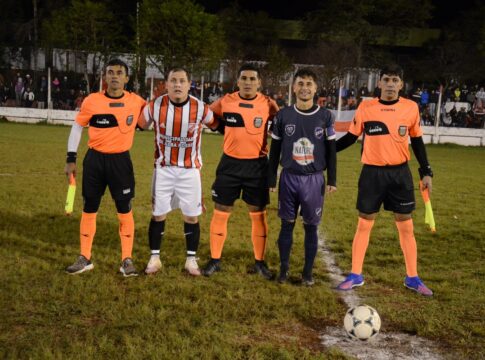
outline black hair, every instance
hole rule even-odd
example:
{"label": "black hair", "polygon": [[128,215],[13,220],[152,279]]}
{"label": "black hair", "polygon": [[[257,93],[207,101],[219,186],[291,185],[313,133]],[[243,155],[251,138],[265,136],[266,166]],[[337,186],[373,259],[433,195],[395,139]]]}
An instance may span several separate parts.
{"label": "black hair", "polygon": [[257,74],[258,80],[260,77],[260,73],[259,68],[254,65],[250,63],[245,63],[239,68],[237,78],[239,78],[242,72],[245,71],[255,71]]}
{"label": "black hair", "polygon": [[398,76],[402,81],[403,77],[403,70],[399,65],[395,64],[389,64],[384,66],[383,66],[380,71],[380,78],[381,78],[385,75],[391,75]]}
{"label": "black hair", "polygon": [[187,79],[190,80],[190,75],[188,71],[183,67],[181,67],[177,66],[172,68],[168,71],[166,77],[164,77],[168,80],[169,75],[173,72],[185,72],[187,76]]}
{"label": "black hair", "polygon": [[318,82],[318,78],[315,72],[309,68],[302,68],[298,70],[297,70],[295,74],[294,73],[293,81],[295,81],[297,77],[305,78],[306,77],[311,77],[316,84]]}
{"label": "black hair", "polygon": [[129,71],[128,66],[125,62],[119,59],[115,58],[113,59],[111,59],[106,63],[105,68],[105,73],[108,66],[121,66],[125,68],[125,71],[127,76],[129,75]]}

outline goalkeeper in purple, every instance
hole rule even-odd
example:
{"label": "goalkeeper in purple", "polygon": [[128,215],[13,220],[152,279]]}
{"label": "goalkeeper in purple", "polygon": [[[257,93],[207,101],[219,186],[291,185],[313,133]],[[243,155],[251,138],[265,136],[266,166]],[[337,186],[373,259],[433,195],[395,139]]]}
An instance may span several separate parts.
{"label": "goalkeeper in purple", "polygon": [[[305,261],[302,273],[302,285],[313,286],[313,267],[318,245],[318,236],[317,231],[323,212],[324,194],[336,191],[336,145],[334,125],[334,119],[330,111],[315,104],[314,99],[318,87],[316,74],[311,69],[300,69],[294,75],[293,88],[296,98],[296,104],[285,108],[279,111],[274,120],[270,152],[268,180],[271,191],[275,191],[277,175],[278,163],[282,166],[279,185],[278,215],[281,219],[281,227],[278,239],[278,245],[280,257],[280,272],[277,280],[281,283],[287,282],[289,274],[289,260],[293,239],[293,231],[299,208],[303,220],[304,230]],[[327,186],[322,172],[327,169]]]}

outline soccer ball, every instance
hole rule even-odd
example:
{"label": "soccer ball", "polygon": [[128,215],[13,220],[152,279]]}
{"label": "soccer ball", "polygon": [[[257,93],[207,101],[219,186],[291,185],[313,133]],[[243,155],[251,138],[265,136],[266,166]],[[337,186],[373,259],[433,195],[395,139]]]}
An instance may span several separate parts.
{"label": "soccer ball", "polygon": [[366,341],[376,336],[380,330],[381,322],[380,316],[375,309],[367,305],[359,305],[348,310],[344,319],[344,327],[347,333],[351,338]]}

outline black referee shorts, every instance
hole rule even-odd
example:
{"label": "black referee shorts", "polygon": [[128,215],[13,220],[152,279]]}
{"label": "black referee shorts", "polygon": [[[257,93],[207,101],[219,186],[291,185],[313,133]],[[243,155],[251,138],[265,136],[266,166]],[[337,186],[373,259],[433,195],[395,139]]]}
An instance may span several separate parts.
{"label": "black referee shorts", "polygon": [[82,190],[83,197],[92,198],[101,197],[104,193],[107,185],[114,200],[131,200],[135,194],[135,182],[132,162],[128,151],[122,153],[110,154],[102,153],[89,148],[83,161],[83,167]]}
{"label": "black referee shorts", "polygon": [[212,197],[213,201],[221,205],[232,206],[236,200],[240,198],[242,192],[242,198],[247,204],[260,207],[265,207],[269,202],[269,191],[267,175],[268,167],[268,161],[267,157],[263,157],[256,159],[236,159],[225,154],[223,155],[216,171],[216,178],[212,186]]}
{"label": "black referee shorts", "polygon": [[379,212],[381,204],[384,204],[384,209],[390,211],[401,214],[407,214],[412,212],[415,208],[414,186],[411,172],[407,163],[395,166],[378,166],[364,165],[361,172],[358,185],[358,189],[357,208],[360,212],[368,214]]}

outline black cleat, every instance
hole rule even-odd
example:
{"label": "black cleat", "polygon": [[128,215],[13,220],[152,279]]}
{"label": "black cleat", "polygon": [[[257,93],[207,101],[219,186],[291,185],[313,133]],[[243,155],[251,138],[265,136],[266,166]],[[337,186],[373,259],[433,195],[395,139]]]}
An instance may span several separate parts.
{"label": "black cleat", "polygon": [[289,276],[289,272],[287,271],[280,271],[280,272],[277,279],[278,283],[283,284],[287,282]]}
{"label": "black cleat", "polygon": [[208,277],[215,273],[216,272],[221,271],[220,262],[220,260],[218,259],[211,259],[202,270],[202,274],[207,277]]}
{"label": "black cleat", "polygon": [[301,283],[303,286],[310,287],[314,285],[316,283],[311,275],[309,276],[303,276],[302,279]]}
{"label": "black cleat", "polygon": [[268,268],[264,261],[256,261],[253,268],[252,273],[256,273],[260,275],[264,278],[268,280],[272,280],[274,276],[273,274]]}

